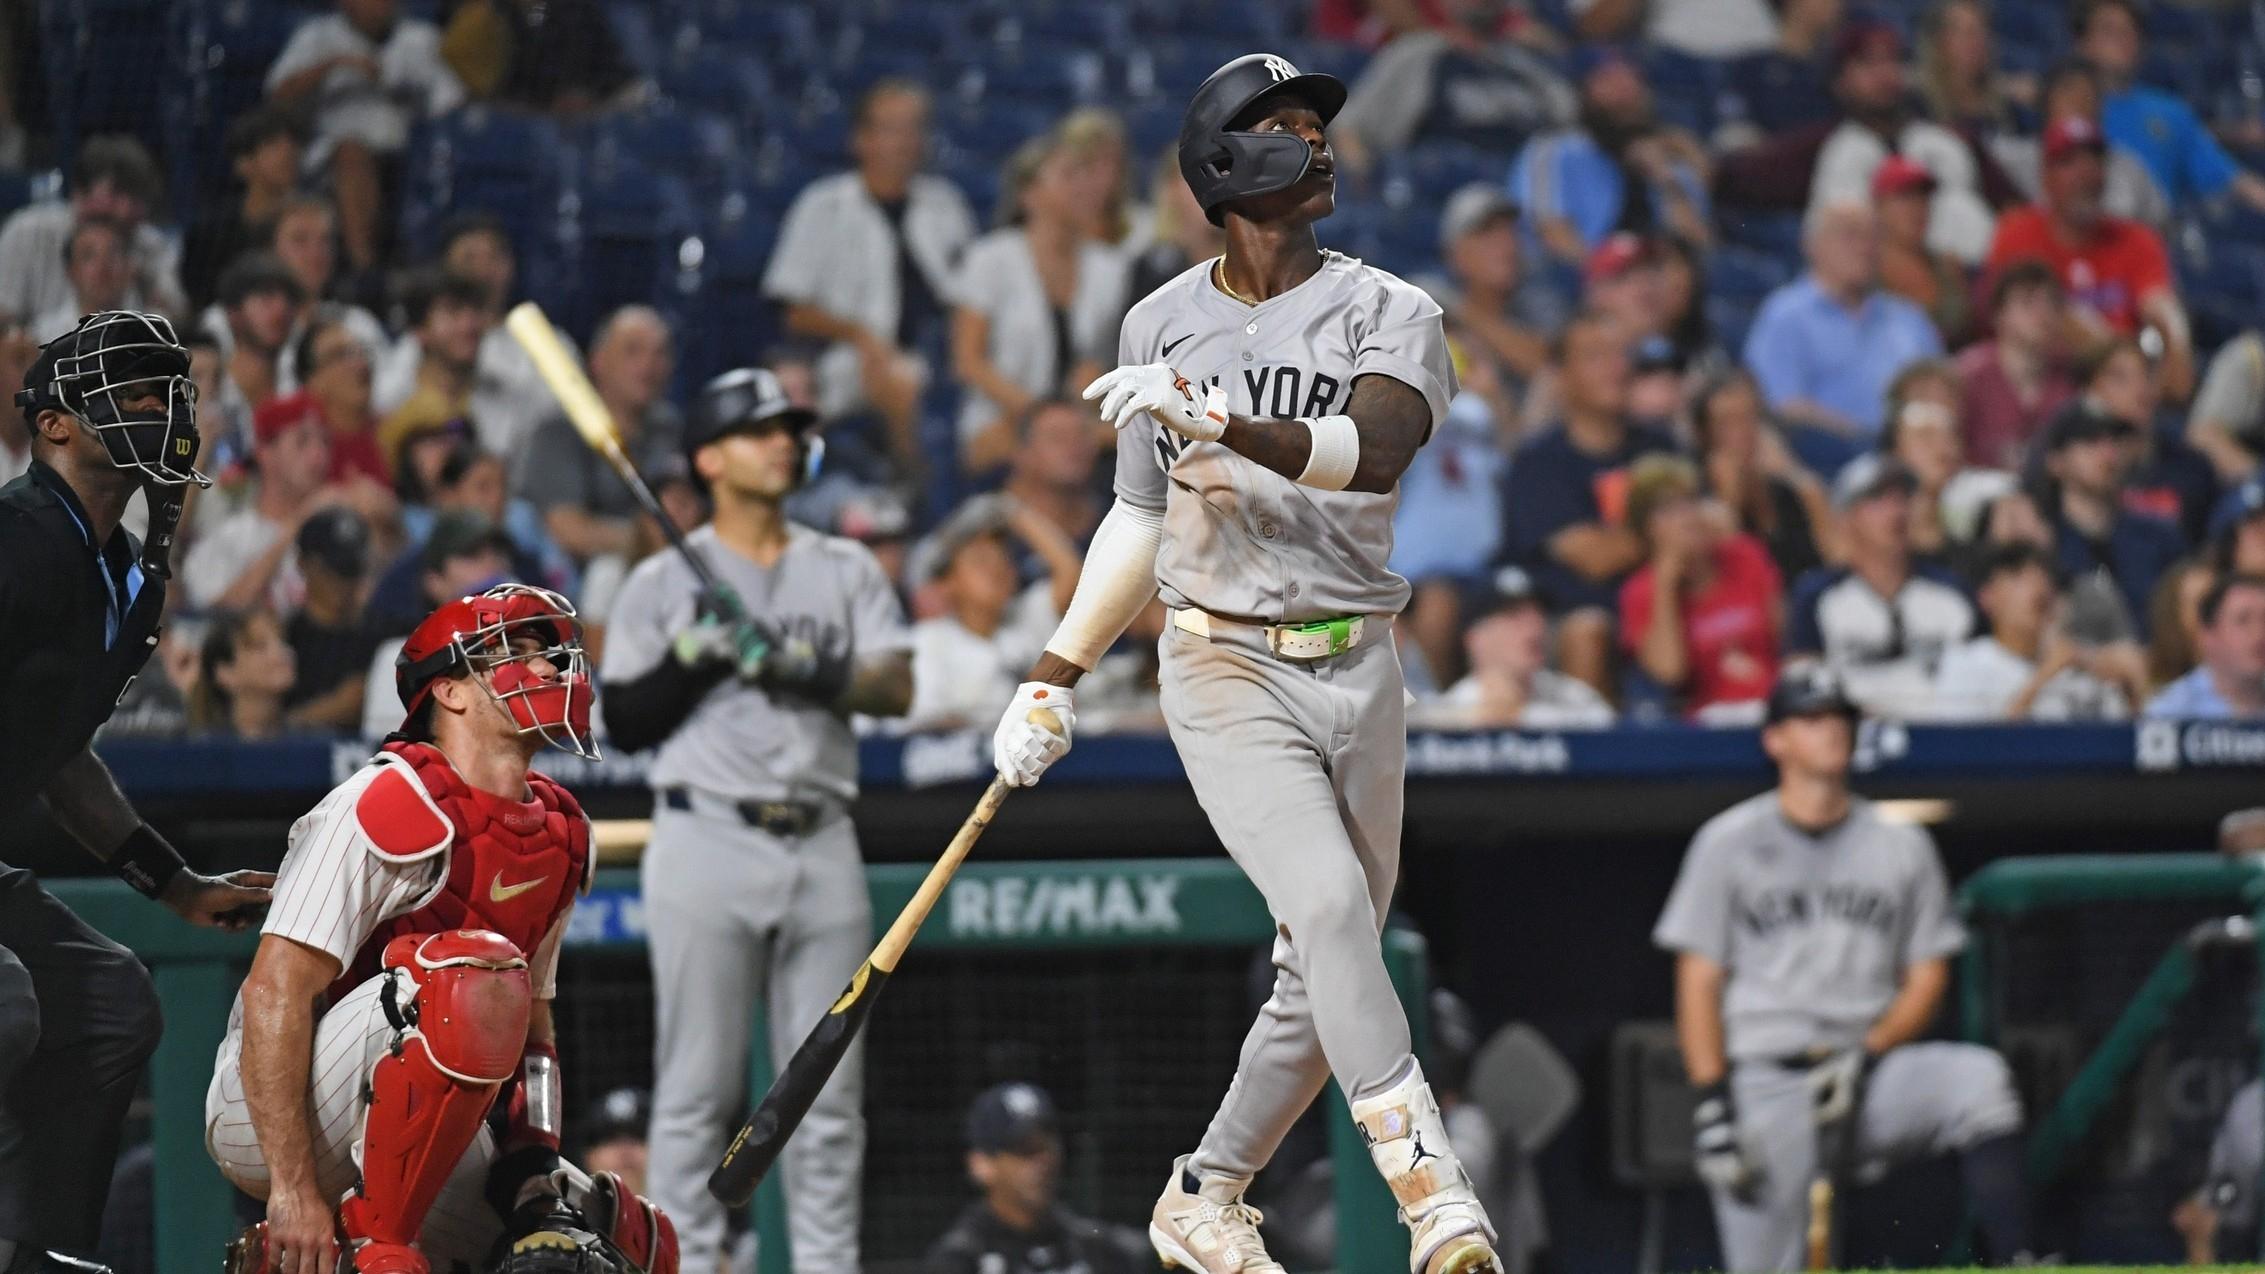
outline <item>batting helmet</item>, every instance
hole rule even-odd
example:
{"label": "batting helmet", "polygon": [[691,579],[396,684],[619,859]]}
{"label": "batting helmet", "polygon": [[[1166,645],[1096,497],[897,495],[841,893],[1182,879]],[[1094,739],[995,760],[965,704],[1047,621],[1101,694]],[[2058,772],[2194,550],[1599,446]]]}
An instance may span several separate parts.
{"label": "batting helmet", "polygon": [[[576,611],[560,594],[529,585],[508,583],[442,605],[415,628],[396,657],[396,685],[407,717],[414,717],[427,701],[436,678],[478,668],[489,673],[489,691],[511,715],[523,734],[537,734],[546,742],[592,760],[599,755],[589,722],[593,691]],[[537,651],[515,651],[514,640],[529,636],[542,644]],[[538,675],[529,662],[538,655],[551,665],[551,676]]]}
{"label": "batting helmet", "polygon": [[1232,127],[1260,100],[1281,93],[1294,93],[1316,110],[1325,126],[1341,109],[1348,95],[1345,85],[1332,75],[1302,73],[1286,59],[1276,54],[1251,54],[1230,61],[1211,74],[1196,91],[1186,111],[1178,140],[1178,160],[1183,177],[1211,223],[1223,224],[1223,205],[1229,201],[1268,194],[1289,188],[1305,176],[1313,160],[1313,149],[1303,139],[1287,133],[1257,133]]}
{"label": "batting helmet", "polygon": [[726,371],[708,382],[697,398],[684,434],[685,455],[697,474],[695,458],[701,448],[737,431],[776,421],[795,433],[803,448],[802,481],[815,477],[823,458],[824,444],[818,433],[819,416],[814,411],[794,405],[777,375],[768,369],[756,367]]}
{"label": "batting helmet", "polygon": [[1786,664],[1767,699],[1766,722],[1773,725],[1792,717],[1837,713],[1855,721],[1860,715],[1860,709],[1849,696],[1841,675],[1813,659]]}
{"label": "batting helmet", "polygon": [[[41,411],[60,410],[84,422],[103,443],[114,466],[138,471],[155,484],[173,487],[192,482],[209,488],[211,480],[193,467],[201,443],[196,424],[196,388],[189,375],[189,355],[169,321],[161,315],[118,310],[87,314],[69,331],[44,344],[14,399],[32,429]],[[151,399],[161,405],[154,407],[129,405]]]}

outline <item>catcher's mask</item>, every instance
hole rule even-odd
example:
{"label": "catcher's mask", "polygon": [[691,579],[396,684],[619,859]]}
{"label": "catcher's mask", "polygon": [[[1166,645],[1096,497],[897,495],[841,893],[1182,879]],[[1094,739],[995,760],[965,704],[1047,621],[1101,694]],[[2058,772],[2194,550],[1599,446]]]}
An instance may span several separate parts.
{"label": "catcher's mask", "polygon": [[139,472],[150,482],[164,486],[211,485],[211,480],[193,467],[201,442],[196,423],[197,390],[189,375],[189,354],[164,316],[128,311],[103,311],[84,316],[72,330],[45,344],[14,400],[34,430],[40,411],[55,410],[69,414],[95,433],[115,467]]}
{"label": "catcher's mask", "polygon": [[[562,595],[538,587],[508,582],[441,606],[412,632],[396,660],[396,685],[408,717],[414,717],[430,696],[434,680],[465,671],[487,672],[483,687],[509,712],[522,734],[536,734],[546,743],[595,761],[601,755],[589,722],[594,693],[575,609]],[[516,639],[534,637],[539,648],[515,649]],[[550,665],[547,674],[533,666],[538,657]]]}

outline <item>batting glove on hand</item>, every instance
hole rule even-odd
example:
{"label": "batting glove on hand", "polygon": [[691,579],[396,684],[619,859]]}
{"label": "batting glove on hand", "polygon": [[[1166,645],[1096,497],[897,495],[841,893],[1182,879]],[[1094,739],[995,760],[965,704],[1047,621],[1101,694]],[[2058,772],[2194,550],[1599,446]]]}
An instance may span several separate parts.
{"label": "batting glove on hand", "polygon": [[1701,1089],[1694,1113],[1694,1168],[1701,1180],[1711,1187],[1743,1194],[1757,1182],[1760,1172],[1738,1137],[1734,1108],[1727,1079]]}
{"label": "batting glove on hand", "polygon": [[[1071,689],[1040,682],[1023,682],[1003,716],[994,736],[994,763],[999,776],[1013,787],[1033,786],[1051,764],[1070,750],[1075,717]],[[1042,708],[1050,710],[1059,722],[1058,732],[1030,720],[1033,711]]]}
{"label": "batting glove on hand", "polygon": [[1819,1127],[1843,1122],[1855,1113],[1863,1081],[1870,1069],[1872,1058],[1863,1048],[1841,1050],[1826,1057],[1812,1067],[1807,1077],[1814,1121]]}
{"label": "batting glove on hand", "polygon": [[767,625],[749,615],[735,593],[725,587],[704,591],[697,597],[694,624],[677,634],[672,647],[674,657],[686,668],[693,669],[720,664],[729,666],[738,678],[751,684],[763,676],[778,641]]}
{"label": "batting glove on hand", "polygon": [[823,705],[831,705],[843,695],[850,681],[851,661],[847,650],[830,650],[803,636],[792,635],[782,638],[765,658],[761,683],[767,688],[804,697]]}
{"label": "batting glove on hand", "polygon": [[1224,432],[1228,419],[1225,391],[1194,382],[1162,363],[1118,368],[1099,377],[1084,389],[1082,397],[1088,401],[1101,400],[1100,415],[1120,431],[1145,411],[1175,433],[1195,441],[1216,441]]}

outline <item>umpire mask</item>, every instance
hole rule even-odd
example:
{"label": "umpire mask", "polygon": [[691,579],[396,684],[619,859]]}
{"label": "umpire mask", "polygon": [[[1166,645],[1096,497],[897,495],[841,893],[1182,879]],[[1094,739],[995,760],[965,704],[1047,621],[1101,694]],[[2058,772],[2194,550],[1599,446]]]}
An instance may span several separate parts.
{"label": "umpire mask", "polygon": [[115,467],[137,471],[151,483],[174,488],[191,482],[209,488],[212,480],[193,467],[202,441],[196,427],[196,388],[189,375],[189,355],[168,320],[158,314],[108,310],[84,316],[73,330],[44,345],[15,400],[33,427],[40,411],[55,410],[70,414],[95,433]]}

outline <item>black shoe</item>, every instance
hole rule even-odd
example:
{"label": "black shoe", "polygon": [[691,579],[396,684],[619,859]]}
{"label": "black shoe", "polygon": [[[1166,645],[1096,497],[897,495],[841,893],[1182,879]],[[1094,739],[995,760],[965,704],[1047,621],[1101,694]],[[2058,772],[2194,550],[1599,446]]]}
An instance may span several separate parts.
{"label": "black shoe", "polygon": [[111,1268],[97,1262],[76,1258],[63,1254],[33,1247],[20,1246],[3,1274],[114,1274]]}

